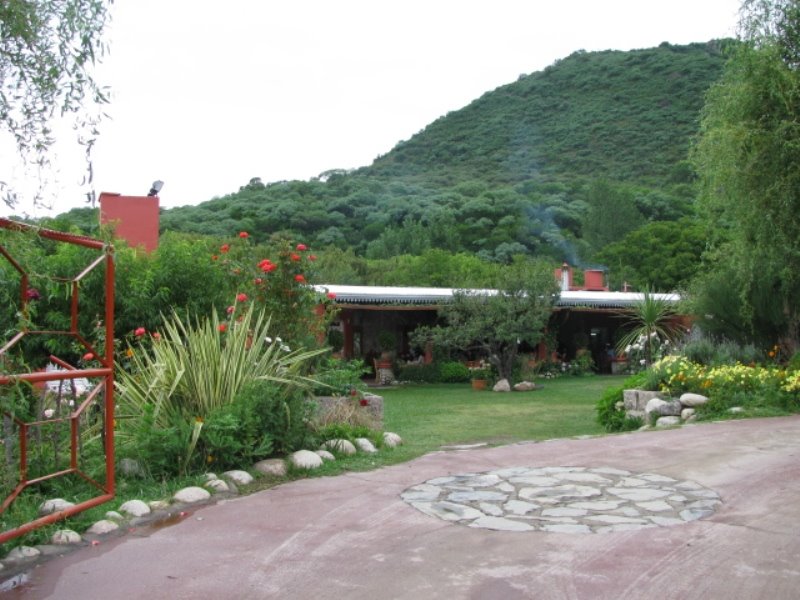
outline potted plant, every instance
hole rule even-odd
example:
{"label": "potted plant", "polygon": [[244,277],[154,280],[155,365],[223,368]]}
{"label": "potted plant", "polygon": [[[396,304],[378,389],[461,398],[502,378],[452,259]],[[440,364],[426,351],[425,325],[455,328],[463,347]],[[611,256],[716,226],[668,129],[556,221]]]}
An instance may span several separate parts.
{"label": "potted plant", "polygon": [[469,367],[472,388],[476,390],[484,390],[488,386],[488,382],[491,376],[491,370],[481,363],[479,366],[473,366]]}
{"label": "potted plant", "polygon": [[379,348],[381,351],[381,361],[390,361],[392,357],[392,353],[396,350],[396,338],[393,332],[385,330],[383,330],[378,333],[377,339]]}

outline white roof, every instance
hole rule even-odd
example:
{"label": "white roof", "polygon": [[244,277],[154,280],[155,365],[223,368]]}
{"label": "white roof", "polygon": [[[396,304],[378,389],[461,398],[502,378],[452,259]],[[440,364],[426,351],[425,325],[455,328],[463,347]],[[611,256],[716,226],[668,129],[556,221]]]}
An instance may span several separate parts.
{"label": "white roof", "polygon": [[[405,305],[409,304],[434,305],[449,302],[457,288],[402,287],[380,286],[326,285],[315,285],[316,290],[325,293],[330,292],[335,294],[337,302],[343,304],[396,304]],[[556,307],[586,307],[623,308],[631,305],[643,298],[643,293],[637,292],[576,291],[560,291]],[[679,294],[653,294],[653,296],[677,303],[680,299]],[[477,289],[469,292],[488,294],[494,294],[497,290]]]}

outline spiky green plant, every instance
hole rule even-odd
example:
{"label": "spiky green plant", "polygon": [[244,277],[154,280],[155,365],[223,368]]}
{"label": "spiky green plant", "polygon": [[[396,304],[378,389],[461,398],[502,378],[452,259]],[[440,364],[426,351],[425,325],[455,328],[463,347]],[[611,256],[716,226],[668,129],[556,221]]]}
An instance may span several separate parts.
{"label": "spiky green plant", "polygon": [[119,396],[119,438],[122,445],[131,441],[142,419],[146,418],[155,427],[165,430],[177,424],[184,425],[191,434],[186,441],[186,450],[180,471],[184,471],[191,458],[205,419],[216,409],[231,404],[245,385],[255,380],[268,380],[284,388],[308,388],[318,383],[303,374],[305,362],[327,350],[323,349],[305,350],[288,350],[279,340],[273,341],[267,336],[270,323],[262,311],[256,315],[251,305],[237,321],[228,325],[220,323],[215,313],[209,318],[200,318],[188,326],[175,311],[165,322],[163,333],[149,351],[132,349],[130,373],[120,368],[116,385]]}
{"label": "spiky green plant", "polygon": [[646,368],[652,364],[652,350],[655,337],[673,342],[679,334],[680,326],[676,319],[676,314],[672,299],[664,295],[656,294],[647,288],[643,293],[642,298],[634,303],[632,307],[621,313],[627,318],[626,326],[630,328],[620,339],[617,344],[617,353],[624,354],[628,346],[641,342],[644,346]]}

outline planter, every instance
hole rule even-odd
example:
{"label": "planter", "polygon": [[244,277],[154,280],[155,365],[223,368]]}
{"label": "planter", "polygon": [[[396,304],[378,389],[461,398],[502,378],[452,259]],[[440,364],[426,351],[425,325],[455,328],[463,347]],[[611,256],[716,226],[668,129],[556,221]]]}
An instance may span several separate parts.
{"label": "planter", "polygon": [[487,388],[488,382],[486,379],[471,379],[472,390],[484,390]]}

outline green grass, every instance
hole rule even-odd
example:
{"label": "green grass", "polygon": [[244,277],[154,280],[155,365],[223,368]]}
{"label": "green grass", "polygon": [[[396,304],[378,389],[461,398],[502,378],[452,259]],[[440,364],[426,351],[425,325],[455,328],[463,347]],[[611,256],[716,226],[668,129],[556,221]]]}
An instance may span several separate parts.
{"label": "green grass", "polygon": [[475,391],[467,384],[448,384],[409,386],[380,391],[384,398],[384,430],[397,432],[404,439],[404,445],[393,452],[407,460],[446,445],[483,442],[491,444],[503,444],[526,440],[535,440],[603,433],[602,427],[597,423],[595,405],[607,387],[620,385],[626,377],[595,376],[591,377],[562,378],[545,382],[543,389],[530,392],[496,393],[489,391]]}

